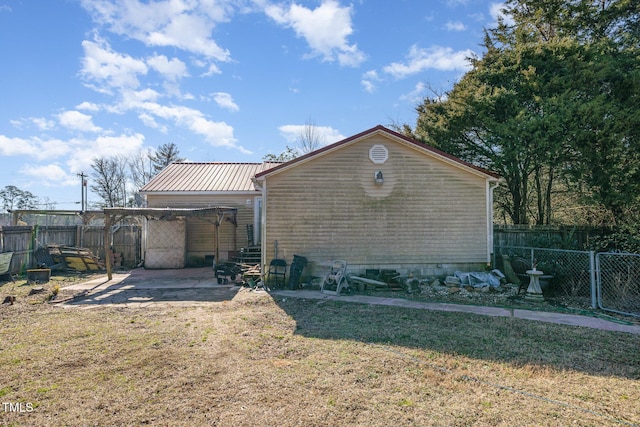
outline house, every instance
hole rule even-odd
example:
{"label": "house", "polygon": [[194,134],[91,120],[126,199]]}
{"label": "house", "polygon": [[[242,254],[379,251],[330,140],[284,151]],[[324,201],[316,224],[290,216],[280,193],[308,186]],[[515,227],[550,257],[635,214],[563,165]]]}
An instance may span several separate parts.
{"label": "house", "polygon": [[211,261],[217,250],[221,260],[229,259],[241,248],[257,245],[260,239],[261,194],[256,188],[252,180],[256,174],[279,164],[266,162],[258,163],[184,162],[170,164],[141,189],[140,193],[146,200],[147,209],[158,208],[190,209],[222,207],[232,209],[221,209],[216,212],[234,211],[233,217],[228,215],[219,221],[217,215],[179,215],[179,211],[173,211],[170,218],[150,218],[146,222],[143,250],[145,254],[145,268],[181,268],[187,265],[196,265]]}
{"label": "house", "polygon": [[423,275],[445,275],[457,270],[472,270],[484,268],[491,261],[492,243],[492,195],[499,176],[381,126],[373,128],[285,163],[257,172],[255,180],[261,192],[263,203],[261,236],[263,269],[272,258],[282,258],[291,263],[294,255],[305,256],[313,266],[332,260],[346,260],[350,271],[363,271],[367,269],[393,269],[404,273],[418,268]]}
{"label": "house", "polygon": [[174,268],[184,266],[184,260],[205,259],[212,256],[218,248],[220,260],[229,259],[241,248],[259,244],[262,252],[261,264],[264,272],[272,259],[281,257],[290,265],[296,255],[307,258],[311,269],[330,260],[346,260],[350,271],[361,272],[367,269],[393,269],[402,272],[419,269],[421,275],[447,275],[455,271],[484,269],[491,260],[493,228],[492,219],[493,190],[499,181],[497,175],[384,127],[378,126],[285,163],[172,163],[141,189],[149,208],[220,208],[219,212],[228,212],[233,208],[234,215],[216,223],[215,217],[199,216],[183,216],[171,221],[147,221],[145,266],[153,268]]}

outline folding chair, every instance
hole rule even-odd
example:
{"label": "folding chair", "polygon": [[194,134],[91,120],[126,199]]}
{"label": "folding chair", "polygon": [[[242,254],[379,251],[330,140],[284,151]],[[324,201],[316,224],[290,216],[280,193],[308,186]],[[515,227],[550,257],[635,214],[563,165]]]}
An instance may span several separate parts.
{"label": "folding chair", "polygon": [[286,274],[287,264],[284,259],[273,259],[270,263],[268,272],[267,277],[267,282],[269,286],[278,287],[284,287],[286,280]]}

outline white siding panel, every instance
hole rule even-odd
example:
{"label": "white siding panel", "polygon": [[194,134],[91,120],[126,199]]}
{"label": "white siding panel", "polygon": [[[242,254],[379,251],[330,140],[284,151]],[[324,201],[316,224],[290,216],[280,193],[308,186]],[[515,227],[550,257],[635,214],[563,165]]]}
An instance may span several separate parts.
{"label": "white siding panel", "polygon": [[[487,220],[484,179],[401,144],[380,136],[349,145],[288,170],[267,178],[266,214],[267,218],[267,261],[273,256],[274,241],[278,241],[279,256],[291,259],[294,253],[316,260],[345,259],[351,264],[374,265],[408,265],[485,263],[487,258]],[[369,160],[368,151],[375,144],[383,144],[389,149],[389,159],[383,164],[374,164]],[[381,185],[374,184],[374,174],[378,169],[383,172],[385,182]]]}

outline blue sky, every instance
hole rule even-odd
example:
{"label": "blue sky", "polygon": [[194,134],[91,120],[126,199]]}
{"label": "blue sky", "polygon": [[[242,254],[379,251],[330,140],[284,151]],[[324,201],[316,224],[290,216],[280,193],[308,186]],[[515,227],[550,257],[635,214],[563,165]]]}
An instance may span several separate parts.
{"label": "blue sky", "polygon": [[[467,56],[482,53],[483,28],[494,27],[501,3],[475,0],[302,0],[288,1],[266,0],[62,0],[54,1],[0,0],[0,90],[0,189],[10,185],[29,191],[55,209],[78,209],[81,195],[79,173],[91,174],[92,158],[119,155],[129,158],[166,143],[175,143],[183,157],[191,161],[259,161],[268,153],[279,154],[294,143],[307,122],[315,124],[326,145],[380,124],[416,124],[415,106],[433,90],[441,92],[450,88],[468,69]],[[99,200],[90,191],[89,202]]]}

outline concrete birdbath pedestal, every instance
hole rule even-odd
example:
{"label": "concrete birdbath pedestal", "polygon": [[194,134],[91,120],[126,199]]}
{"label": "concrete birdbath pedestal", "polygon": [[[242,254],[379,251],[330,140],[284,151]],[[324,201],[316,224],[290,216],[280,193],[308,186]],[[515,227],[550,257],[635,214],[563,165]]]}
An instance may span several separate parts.
{"label": "concrete birdbath pedestal", "polygon": [[545,274],[541,271],[537,270],[535,269],[525,271],[530,278],[529,284],[525,298],[525,299],[535,301],[544,301],[541,286],[540,288],[539,278]]}

